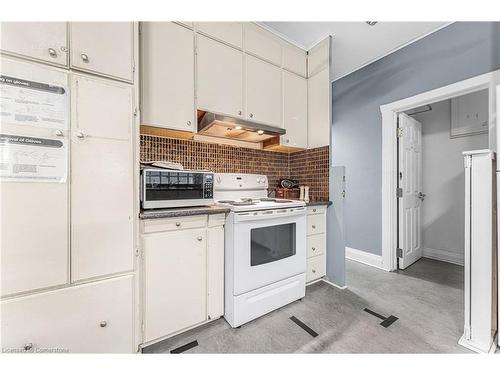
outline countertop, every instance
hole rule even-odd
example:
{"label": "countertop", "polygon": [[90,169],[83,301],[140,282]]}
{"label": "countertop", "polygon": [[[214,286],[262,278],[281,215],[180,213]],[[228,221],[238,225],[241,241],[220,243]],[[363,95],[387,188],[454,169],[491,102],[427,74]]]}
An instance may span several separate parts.
{"label": "countertop", "polygon": [[332,203],[332,201],[311,201],[307,203],[306,202],[306,206],[323,206],[321,205],[330,206]]}
{"label": "countertop", "polygon": [[230,208],[219,206],[214,205],[212,206],[188,207],[181,208],[161,209],[156,209],[142,210],[139,215],[139,219],[153,219],[162,218],[177,217],[199,215],[213,214],[226,213],[230,212]]}

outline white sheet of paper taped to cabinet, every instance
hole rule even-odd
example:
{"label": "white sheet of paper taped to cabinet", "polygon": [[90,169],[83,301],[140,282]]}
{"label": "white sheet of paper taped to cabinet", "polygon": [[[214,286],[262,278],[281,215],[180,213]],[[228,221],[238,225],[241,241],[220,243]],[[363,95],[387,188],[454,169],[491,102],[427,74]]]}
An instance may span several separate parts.
{"label": "white sheet of paper taped to cabinet", "polygon": [[54,85],[47,83],[37,82],[4,75],[0,75],[0,118],[3,123],[7,123],[40,127],[63,129],[68,129],[69,106],[68,93],[68,89],[60,85]]}
{"label": "white sheet of paper taped to cabinet", "polygon": [[67,141],[65,140],[31,137],[19,135],[0,134],[0,150],[1,154],[0,167],[0,181],[31,182],[55,182],[62,183],[66,181],[67,175]]}

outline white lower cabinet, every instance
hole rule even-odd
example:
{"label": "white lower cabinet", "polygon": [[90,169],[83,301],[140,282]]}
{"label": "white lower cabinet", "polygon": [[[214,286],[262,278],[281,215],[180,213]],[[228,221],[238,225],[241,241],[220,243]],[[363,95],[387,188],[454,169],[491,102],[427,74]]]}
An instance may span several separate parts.
{"label": "white lower cabinet", "polygon": [[326,206],[315,206],[311,207],[308,207],[307,216],[307,259],[306,282],[312,282],[326,275]]}
{"label": "white lower cabinet", "polygon": [[144,322],[143,343],[149,343],[183,331],[211,319],[215,319],[223,315],[224,227],[224,214],[220,215],[206,215],[187,217],[145,220],[142,224],[142,241],[144,261],[143,270],[143,304]]}
{"label": "white lower cabinet", "polygon": [[22,352],[26,351],[38,353],[49,352],[96,353],[100,352],[111,353],[130,353],[135,351],[133,342],[134,312],[133,294],[134,276],[131,275],[42,293],[33,294],[28,296],[1,301],[2,313],[1,327],[2,347],[3,351]]}

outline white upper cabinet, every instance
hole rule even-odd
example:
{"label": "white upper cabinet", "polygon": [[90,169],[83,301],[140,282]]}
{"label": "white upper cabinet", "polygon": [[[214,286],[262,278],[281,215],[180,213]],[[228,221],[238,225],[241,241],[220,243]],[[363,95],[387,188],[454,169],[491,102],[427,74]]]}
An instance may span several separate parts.
{"label": "white upper cabinet", "polygon": [[4,52],[41,61],[59,65],[66,66],[68,61],[67,24],[64,22],[2,22],[0,26],[0,48]]}
{"label": "white upper cabinet", "polygon": [[281,144],[285,146],[299,148],[307,148],[307,124],[307,80],[287,71],[283,71],[283,121],[286,134],[282,136]]}
{"label": "white upper cabinet", "polygon": [[196,30],[223,42],[227,43],[237,48],[241,49],[243,46],[243,24],[239,22],[196,22]]}
{"label": "white upper cabinet", "polygon": [[249,55],[246,55],[246,116],[249,120],[274,126],[282,126],[281,117],[281,100],[282,96],[281,79],[281,69],[271,64]]}
{"label": "white upper cabinet", "polygon": [[71,164],[71,276],[73,281],[133,270],[133,240],[134,226],[133,221],[134,194],[133,189],[133,139],[132,135],[133,123],[133,88],[129,85],[106,79],[74,75],[72,85],[73,125]]}
{"label": "white upper cabinet", "polygon": [[330,117],[330,92],[329,69],[328,66],[318,73],[308,78],[308,147],[312,148],[330,145],[330,128],[331,124]]}
{"label": "white upper cabinet", "polygon": [[329,67],[330,51],[330,38],[328,37],[319,43],[310,50],[308,54],[308,77],[310,77],[327,67]]}
{"label": "white upper cabinet", "polygon": [[307,56],[305,51],[297,47],[287,43],[283,45],[283,68],[287,70],[297,74],[305,78],[307,74],[306,70],[307,62]]}
{"label": "white upper cabinet", "polygon": [[197,35],[196,75],[197,89],[196,97],[198,109],[206,110],[235,117],[240,117],[244,116],[243,109],[243,53],[240,51],[201,35]]}
{"label": "white upper cabinet", "polygon": [[245,51],[268,61],[279,66],[281,65],[281,41],[274,35],[270,32],[252,23],[245,23],[244,28]]}
{"label": "white upper cabinet", "polygon": [[143,22],[141,26],[141,39],[142,117],[141,124],[187,131],[195,131],[194,106],[194,36],[191,30],[171,22]]}
{"label": "white upper cabinet", "polygon": [[134,58],[133,54],[134,48],[134,27],[132,22],[70,22],[71,36],[71,67],[78,69],[128,81],[133,81]]}

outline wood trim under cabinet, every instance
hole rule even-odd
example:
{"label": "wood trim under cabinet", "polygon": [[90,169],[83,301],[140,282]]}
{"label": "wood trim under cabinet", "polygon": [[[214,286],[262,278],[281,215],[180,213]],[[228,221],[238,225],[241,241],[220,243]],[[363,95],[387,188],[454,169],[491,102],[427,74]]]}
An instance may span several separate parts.
{"label": "wood trim under cabinet", "polygon": [[147,125],[140,125],[140,135],[149,135],[169,138],[184,139],[193,139],[194,133],[189,131],[176,130],[164,128]]}

